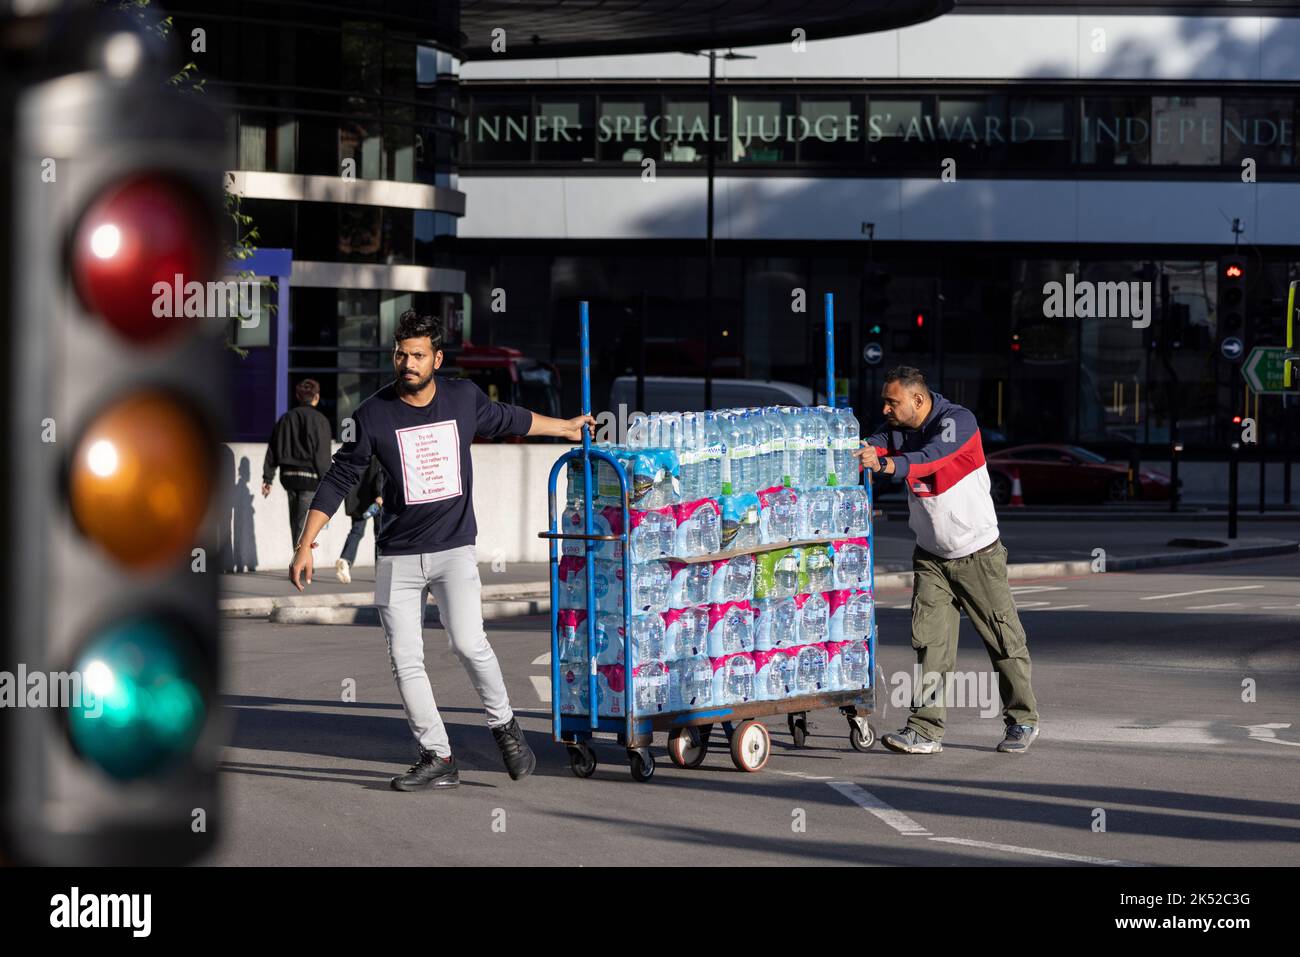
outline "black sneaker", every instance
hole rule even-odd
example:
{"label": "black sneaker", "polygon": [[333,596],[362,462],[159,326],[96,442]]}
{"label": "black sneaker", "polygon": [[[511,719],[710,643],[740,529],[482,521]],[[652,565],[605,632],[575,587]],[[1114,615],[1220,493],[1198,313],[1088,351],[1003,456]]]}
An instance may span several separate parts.
{"label": "black sneaker", "polygon": [[516,719],[512,718],[509,723],[491,729],[502,754],[505,765],[512,780],[518,780],[531,774],[536,767],[536,757],[526,741],[523,733]]}
{"label": "black sneaker", "polygon": [[391,779],[390,784],[395,791],[414,791],[432,788],[450,788],[460,785],[458,769],[454,756],[440,758],[432,752],[421,749],[421,759],[404,773]]}

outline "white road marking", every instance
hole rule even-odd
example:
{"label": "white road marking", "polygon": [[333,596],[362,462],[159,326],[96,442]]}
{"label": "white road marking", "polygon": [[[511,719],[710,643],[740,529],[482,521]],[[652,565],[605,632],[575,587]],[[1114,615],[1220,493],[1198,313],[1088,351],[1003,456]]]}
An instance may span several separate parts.
{"label": "white road marking", "polygon": [[824,776],[812,775],[805,772],[795,771],[788,771],[778,770],[773,773],[795,777],[807,780],[818,781],[830,781],[834,779],[829,776]]}
{"label": "white road marking", "polygon": [[909,836],[932,836],[930,831],[904,813],[893,808],[878,798],[852,782],[838,781],[829,781],[829,786],[891,827],[901,834]]}
{"label": "white road marking", "polygon": [[1300,742],[1288,741],[1277,738],[1275,731],[1279,729],[1287,729],[1291,727],[1291,723],[1271,723],[1251,726],[1239,726],[1247,729],[1250,738],[1281,745],[1300,747]]}
{"label": "white road marking", "polygon": [[907,610],[911,608],[911,603],[907,604],[904,604],[892,606],[891,607],[896,610]]}
{"label": "white road marking", "polygon": [[1044,601],[1031,601],[1033,602],[1016,603],[1015,607],[1018,609],[1025,608],[1025,609],[1051,605],[1050,602]]}
{"label": "white road marking", "polygon": [[1085,602],[1080,604],[1073,604],[1060,606],[1056,606],[1043,610],[1049,610],[1056,611],[1074,609],[1090,607]]}
{"label": "white road marking", "polygon": [[1049,591],[1068,590],[1066,586],[1022,585],[1024,586],[1010,586],[1010,591],[1015,595],[1039,592]]}
{"label": "white road marking", "polygon": [[1296,608],[1300,608],[1300,604],[1293,605],[1282,605],[1260,606],[1262,610],[1290,610]]}
{"label": "white road marking", "polygon": [[1046,851],[1037,849],[997,843],[960,838],[932,836],[931,840],[940,842],[1026,855],[1068,861],[1075,863],[1091,864],[1103,866],[1140,866],[1125,863],[1121,861],[1060,852]]}
{"label": "white road marking", "polygon": [[528,676],[541,703],[551,703],[551,682],[549,677],[535,676]]}
{"label": "white road marking", "polygon": [[901,835],[923,837],[940,842],[1080,863],[1108,866],[1133,866],[1117,860],[1078,855],[961,838],[936,836],[913,819],[852,782],[838,781],[827,781],[829,786],[891,827]]}
{"label": "white road marking", "polygon": [[1221,603],[1207,605],[1193,606],[1187,606],[1186,610],[1202,610],[1223,608],[1236,607],[1241,607],[1243,603],[1233,602]]}
{"label": "white road marking", "polygon": [[540,655],[532,661],[532,665],[549,665],[551,661],[550,653],[549,650]]}
{"label": "white road marking", "polygon": [[1138,600],[1154,600],[1183,597],[1211,593],[1259,589],[1265,587],[1262,583],[1253,585],[1230,586],[1158,595],[1141,596]]}

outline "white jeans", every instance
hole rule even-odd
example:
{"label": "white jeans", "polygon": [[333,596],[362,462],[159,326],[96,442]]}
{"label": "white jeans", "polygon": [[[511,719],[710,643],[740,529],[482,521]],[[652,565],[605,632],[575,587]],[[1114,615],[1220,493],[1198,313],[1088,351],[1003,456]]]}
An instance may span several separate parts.
{"label": "white jeans", "polygon": [[392,669],[411,730],[421,746],[443,758],[452,753],[445,726],[438,712],[424,662],[423,621],[426,588],[432,594],[452,649],[461,660],[486,709],[489,728],[507,724],[513,717],[498,660],[484,633],[481,604],[481,586],[474,544],[443,551],[413,555],[380,556],[376,570],[375,600],[386,636]]}

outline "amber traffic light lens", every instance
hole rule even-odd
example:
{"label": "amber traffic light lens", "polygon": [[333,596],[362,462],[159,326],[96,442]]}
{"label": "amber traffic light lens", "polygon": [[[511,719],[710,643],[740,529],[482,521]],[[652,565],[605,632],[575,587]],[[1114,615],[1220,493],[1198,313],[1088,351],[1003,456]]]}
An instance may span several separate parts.
{"label": "amber traffic light lens", "polygon": [[171,562],[192,548],[212,495],[214,460],[207,429],[185,405],[165,393],[151,391],[134,394],[112,404],[93,421],[79,441],[71,467],[69,487],[73,516],[84,534],[121,562],[132,567],[151,567]]}

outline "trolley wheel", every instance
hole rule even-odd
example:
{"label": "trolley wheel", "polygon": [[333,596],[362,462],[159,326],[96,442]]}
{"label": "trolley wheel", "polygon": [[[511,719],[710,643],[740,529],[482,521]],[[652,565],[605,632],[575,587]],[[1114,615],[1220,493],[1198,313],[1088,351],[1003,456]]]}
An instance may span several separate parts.
{"label": "trolley wheel", "polygon": [[630,769],[633,779],[639,782],[645,782],[650,780],[654,774],[655,766],[654,756],[647,747],[646,749],[628,750]]}
{"label": "trolley wheel", "polygon": [[805,714],[799,713],[793,713],[787,716],[788,726],[793,739],[794,746],[801,749],[805,746],[808,734],[808,726]]}
{"label": "trolley wheel", "polygon": [[597,759],[595,753],[586,742],[568,746],[570,764],[572,772],[580,778],[590,778],[595,772],[597,765]]}
{"label": "trolley wheel", "polygon": [[698,768],[703,762],[708,750],[707,739],[703,738],[698,729],[692,727],[676,728],[670,734],[668,740],[668,751],[670,759],[675,766],[686,769]]}
{"label": "trolley wheel", "polygon": [[875,740],[875,732],[864,718],[850,718],[849,723],[850,730],[849,737],[851,746],[860,753],[870,750]]}
{"label": "trolley wheel", "polygon": [[733,762],[739,770],[753,773],[762,770],[767,763],[771,753],[770,735],[765,725],[755,720],[747,720],[740,724],[735,730],[731,738],[730,750]]}

